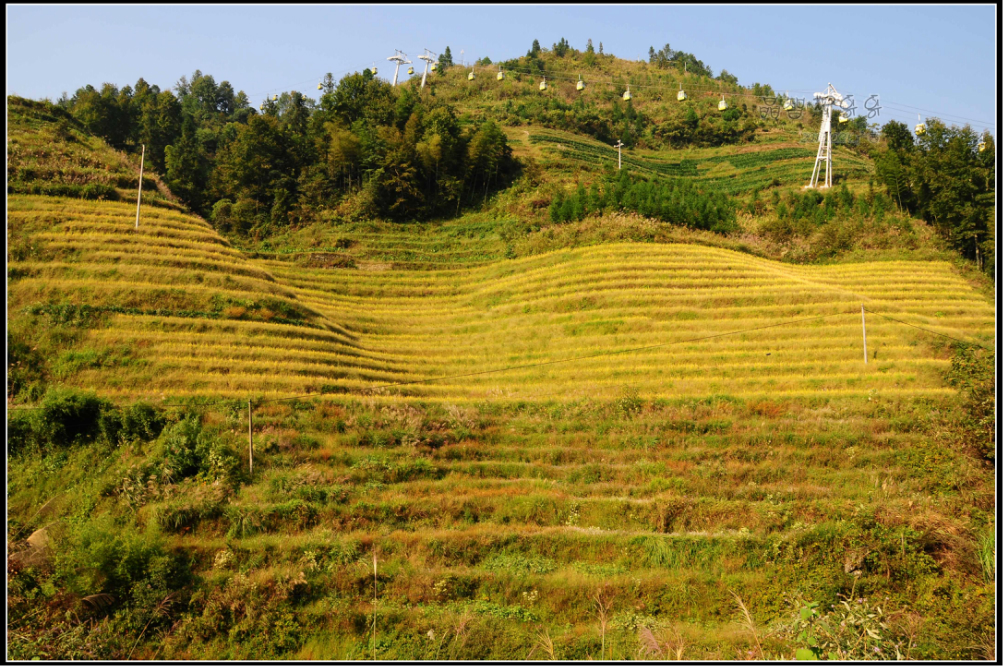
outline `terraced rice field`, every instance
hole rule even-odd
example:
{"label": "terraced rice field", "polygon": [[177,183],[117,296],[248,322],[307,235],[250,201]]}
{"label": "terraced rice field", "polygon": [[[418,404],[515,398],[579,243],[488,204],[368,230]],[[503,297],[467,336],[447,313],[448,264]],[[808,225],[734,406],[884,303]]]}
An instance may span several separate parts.
{"label": "terraced rice field", "polygon": [[[115,150],[102,140],[88,134],[67,112],[55,111],[53,116],[45,105],[20,98],[8,98],[8,119],[11,130],[8,134],[8,158],[7,165],[8,193],[22,193],[73,196],[88,198],[135,200],[139,163],[122,152]],[[153,174],[148,171],[143,178],[144,201],[149,205],[176,210],[184,209]],[[96,186],[102,187],[102,191],[88,191]]]}
{"label": "terraced rice field", "polygon": [[[77,345],[52,362],[60,381],[124,402],[192,397],[223,398],[202,415],[237,450],[244,451],[247,424],[243,400],[325,393],[324,397],[260,403],[255,409],[255,473],[222,499],[195,484],[163,484],[128,520],[160,524],[169,546],[190,557],[200,582],[180,629],[155,646],[170,658],[289,656],[328,659],[537,658],[552,646],[557,659],[642,657],[641,629],[677,632],[687,658],[748,658],[756,643],[736,621],[734,591],[749,608],[764,638],[760,654],[789,658],[798,639],[785,633],[802,604],[856,591],[892,610],[926,618],[912,657],[964,655],[994,613],[990,587],[963,561],[968,535],[983,527],[996,499],[985,472],[942,435],[954,393],[941,377],[949,355],[936,335],[868,314],[868,364],[863,363],[859,306],[950,336],[993,344],[994,307],[945,262],[888,262],[795,267],[709,246],[616,243],[506,260],[487,228],[456,235],[349,230],[357,268],[324,267],[324,260],[241,254],[197,218],[163,209],[146,210],[137,232],[131,205],[18,195],[9,198],[9,320],[32,308],[56,318],[93,309]],[[138,443],[99,461],[90,448],[73,451],[67,468],[85,473],[71,481],[47,459],[20,463],[21,482],[9,495],[22,519],[35,509],[27,498],[60,495],[54,511],[68,513],[76,501],[121,508],[120,482],[158,443]],[[609,604],[605,626],[595,614],[597,593]],[[373,598],[373,554],[379,559],[378,596]],[[271,609],[258,617],[245,610],[260,602]]]}
{"label": "terraced rice field", "polygon": [[[400,269],[436,269],[479,266],[504,259],[506,245],[499,236],[497,222],[480,222],[464,219],[438,224],[415,224],[402,225],[390,223],[345,223],[337,226],[337,234],[331,234],[321,243],[312,238],[297,237],[292,243],[299,248],[306,246],[305,241],[314,245],[309,249],[284,250],[273,252],[260,250],[251,253],[255,258],[276,259],[294,262],[301,266],[333,268],[353,265],[363,271],[382,270],[392,267]],[[284,238],[279,237],[272,245],[283,245]],[[321,233],[329,233],[325,228]]]}
{"label": "terraced rice field", "polygon": [[[657,177],[680,177],[693,178],[714,190],[733,195],[767,187],[774,179],[786,185],[808,182],[813,169],[816,146],[803,146],[762,144],[748,147],[740,153],[730,146],[727,152],[716,149],[677,151],[625,151],[621,160],[627,167]],[[530,142],[545,146],[561,157],[583,164],[615,166],[618,158],[616,149],[591,139],[553,130],[534,130],[529,136]],[[869,162],[841,147],[836,147],[834,154],[834,168],[844,179],[861,179],[873,173],[873,167]]]}
{"label": "terraced rice field", "polygon": [[104,307],[109,323],[89,330],[85,346],[97,349],[129,349],[134,362],[110,375],[103,367],[83,368],[71,381],[121,394],[154,396],[181,393],[224,396],[367,392],[455,400],[609,397],[631,390],[648,397],[870,395],[934,395],[946,391],[939,376],[947,363],[924,332],[874,316],[868,323],[869,364],[863,363],[859,305],[959,338],[991,340],[994,309],[943,262],[890,262],[822,267],[793,267],[721,249],[687,245],[618,244],[572,250],[447,270],[375,270],[311,268],[273,259],[246,260],[198,219],[169,211],[151,210],[135,232],[127,205],[13,196],[9,211],[16,228],[34,225],[35,254],[13,260],[10,308],[74,306]]}

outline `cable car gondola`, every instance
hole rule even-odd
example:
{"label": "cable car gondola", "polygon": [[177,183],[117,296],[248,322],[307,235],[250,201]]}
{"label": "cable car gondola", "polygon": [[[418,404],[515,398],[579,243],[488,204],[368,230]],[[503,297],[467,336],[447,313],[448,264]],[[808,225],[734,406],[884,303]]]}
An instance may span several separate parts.
{"label": "cable car gondola", "polygon": [[580,76],[579,75],[579,79],[576,85],[576,90],[580,92],[584,90],[586,86]]}
{"label": "cable car gondola", "polygon": [[986,142],[981,140],[978,144],[978,152],[983,153],[986,149]]}
{"label": "cable car gondola", "polygon": [[414,73],[414,69],[413,67],[409,67],[407,71],[408,76],[409,75],[413,75]]}
{"label": "cable car gondola", "polygon": [[433,62],[431,66],[431,71],[437,71],[438,67],[438,62]]}
{"label": "cable car gondola", "polygon": [[918,115],[918,119],[921,121],[915,126],[914,131],[917,136],[920,136],[926,133],[926,126],[921,120],[921,116]]}
{"label": "cable car gondola", "polygon": [[723,94],[722,97],[718,105],[718,109],[719,111],[723,111],[727,109],[728,105],[724,98]]}
{"label": "cable car gondola", "polygon": [[322,83],[318,83],[317,90],[321,90],[323,89],[323,85]]}
{"label": "cable car gondola", "polygon": [[624,101],[629,101],[633,98],[629,89],[629,85],[628,84],[627,88],[622,97]]}
{"label": "cable car gondola", "polygon": [[785,92],[785,101],[783,105],[783,110],[788,111],[793,110],[794,106],[792,101]]}
{"label": "cable car gondola", "polygon": [[544,76],[544,78],[539,85],[539,90],[544,92],[547,88],[546,80]]}
{"label": "cable car gondola", "polygon": [[504,79],[504,73],[499,67],[499,70],[496,76],[496,80],[500,81]]}
{"label": "cable car gondola", "polygon": [[680,82],[680,87],[678,92],[677,93],[677,101],[684,101],[687,97],[686,93],[684,92]]}
{"label": "cable car gondola", "polygon": [[473,71],[471,71],[468,75],[468,81],[471,81],[475,79],[475,75]]}

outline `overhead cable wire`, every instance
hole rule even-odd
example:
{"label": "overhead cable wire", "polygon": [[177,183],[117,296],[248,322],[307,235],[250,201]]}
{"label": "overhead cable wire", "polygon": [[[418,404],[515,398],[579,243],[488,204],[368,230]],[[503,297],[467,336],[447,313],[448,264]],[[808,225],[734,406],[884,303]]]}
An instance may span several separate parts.
{"label": "overhead cable wire", "polygon": [[[965,124],[974,123],[980,124],[986,127],[991,126],[995,128],[995,123],[987,123],[983,121],[977,121],[973,119],[960,116],[953,116],[948,114],[934,113],[932,112],[926,116],[929,118],[942,118],[954,123],[966,120]],[[883,103],[882,108],[890,109],[899,113],[906,114],[912,116],[917,111],[897,107],[891,104]]]}
{"label": "overhead cable wire", "polygon": [[[906,104],[893,101],[887,101],[882,104],[904,107],[917,111],[921,111],[932,114],[936,114],[939,116],[943,116],[952,115],[912,106]],[[987,125],[991,125],[995,126],[994,122],[991,123],[986,121],[969,118],[961,116],[955,116],[955,117]]]}
{"label": "overhead cable wire", "polygon": [[942,337],[967,345],[974,345],[993,352],[995,350],[976,341],[968,341],[957,338],[923,327],[919,326],[887,316],[887,315],[869,310],[865,307],[864,311],[894,322],[908,326]]}

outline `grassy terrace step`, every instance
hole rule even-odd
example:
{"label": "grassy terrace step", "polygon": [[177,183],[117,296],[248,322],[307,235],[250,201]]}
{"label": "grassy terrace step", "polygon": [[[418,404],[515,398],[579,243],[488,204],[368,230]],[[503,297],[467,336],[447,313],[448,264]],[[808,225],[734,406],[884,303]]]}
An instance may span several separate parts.
{"label": "grassy terrace step", "polygon": [[[128,345],[133,362],[120,366],[106,388],[115,391],[174,392],[189,380],[192,394],[233,396],[245,389],[259,394],[363,391],[372,385],[393,384],[652,345],[664,346],[627,355],[400,387],[390,393],[464,400],[492,395],[505,400],[565,398],[591,391],[614,396],[626,386],[655,396],[708,395],[727,389],[741,395],[867,394],[879,390],[906,395],[935,395],[944,391],[938,378],[946,363],[922,335],[908,326],[875,317],[869,321],[870,345],[880,355],[865,368],[857,359],[860,350],[855,310],[859,302],[949,336],[991,336],[993,309],[945,264],[925,262],[888,262],[858,266],[805,267],[782,264],[720,249],[696,246],[619,244],[565,251],[447,271],[368,271],[306,268],[279,260],[243,260],[202,222],[171,212],[152,212],[141,235],[131,229],[123,206],[78,202],[48,202],[35,197],[13,197],[15,219],[30,230],[46,252],[67,254],[60,262],[14,261],[11,304],[55,302],[137,309],[154,302],[161,308],[221,313],[221,317],[198,325],[170,317],[115,316],[87,333],[84,340],[100,352]],[[270,318],[288,311],[331,330],[331,335],[293,333],[290,326],[239,321],[227,317],[259,316]],[[76,360],[77,379],[90,387],[106,375],[100,366],[89,367]],[[742,331],[795,319],[840,314],[829,320],[798,322],[761,331]],[[122,216],[120,231],[100,214],[118,210]],[[731,331],[737,334],[700,342],[692,339]],[[177,333],[189,340],[164,343]],[[117,242],[129,247],[120,252],[109,250]]]}

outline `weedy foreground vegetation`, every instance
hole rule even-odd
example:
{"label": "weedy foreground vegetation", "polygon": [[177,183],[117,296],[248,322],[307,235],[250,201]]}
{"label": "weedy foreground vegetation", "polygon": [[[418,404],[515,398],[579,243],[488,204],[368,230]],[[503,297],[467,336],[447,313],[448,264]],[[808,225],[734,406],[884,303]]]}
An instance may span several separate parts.
{"label": "weedy foreground vegetation", "polygon": [[[447,136],[503,161],[462,183],[455,163],[399,210],[374,162],[334,170],[325,195],[307,168],[284,200],[274,188],[233,190],[227,203],[186,199],[202,187],[171,168],[196,139],[180,117],[218,125],[222,165],[250,147],[254,112],[236,96],[229,123],[201,114],[189,90],[212,82],[196,76],[176,109],[169,94],[143,88],[134,136],[105,137],[123,150],[179,113],[178,142],[154,153],[185,206],[152,175],[139,229],[125,192],[132,159],[92,135],[131,125],[101,125],[102,95],[91,89],[66,109],[9,97],[8,234],[8,658],[618,659],[882,659],[995,658],[995,361],[993,284],[955,253],[969,250],[913,215],[935,200],[899,204],[863,150],[839,149],[843,177],[832,193],[800,193],[805,149],[762,134],[753,108],[702,124],[663,104],[621,108],[597,91],[576,103],[573,82],[554,85],[555,100],[540,102],[533,72],[577,60],[638,86],[667,78],[668,46],[639,68],[591,50],[578,54],[565,43],[505,64],[529,69],[492,88],[483,74],[464,89],[465,72],[447,68],[432,87],[443,106],[422,111],[419,95],[398,104],[371,77],[346,80],[393,110],[399,151]],[[258,118],[279,142],[308,126],[291,95]],[[366,106],[344,116],[331,81],[327,141],[350,147]],[[626,131],[634,149],[620,174],[611,171],[607,134]],[[253,403],[254,470],[248,460],[248,402]],[[867,308],[867,364],[861,337],[861,304]]]}

